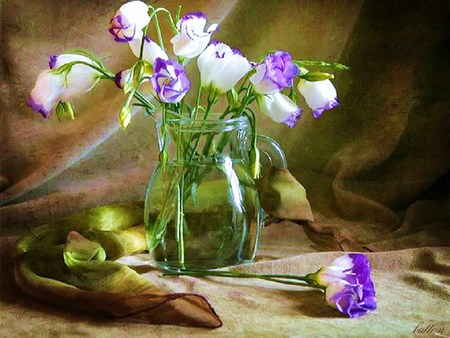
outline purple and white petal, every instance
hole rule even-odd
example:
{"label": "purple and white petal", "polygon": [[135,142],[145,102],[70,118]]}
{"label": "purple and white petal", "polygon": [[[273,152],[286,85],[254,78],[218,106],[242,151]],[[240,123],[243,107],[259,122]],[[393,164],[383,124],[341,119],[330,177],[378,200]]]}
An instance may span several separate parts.
{"label": "purple and white petal", "polygon": [[30,94],[30,96],[27,102],[27,105],[32,108],[34,112],[40,113],[44,118],[48,117],[50,113],[56,105],[60,100],[60,96],[64,88],[64,81],[63,77],[53,74],[52,74],[50,70],[45,70],[39,74],[35,85]]}
{"label": "purple and white petal", "polygon": [[274,121],[278,123],[283,123],[290,128],[296,127],[295,126],[302,114],[302,109],[300,108],[291,100],[287,96],[279,92],[274,94],[268,95],[262,95],[258,96],[257,100],[258,106],[262,113],[269,117]]}
{"label": "purple and white petal", "polygon": [[256,66],[256,73],[250,77],[250,79],[257,93],[264,94],[273,94],[278,92],[287,87],[291,87],[293,84],[293,79],[298,75],[299,71],[298,67],[293,63],[291,55],[287,52],[283,51],[277,51],[276,53],[270,54],[265,58],[264,62]]}
{"label": "purple and white petal", "polygon": [[326,300],[329,305],[337,309],[337,310],[351,318],[356,318],[366,314],[368,312],[376,311],[377,305],[375,298],[375,291],[372,284],[370,285],[352,285],[341,281],[330,284],[326,289]]}
{"label": "purple and white petal", "polygon": [[326,287],[326,297],[328,304],[336,308],[341,312],[350,317],[358,317],[376,309],[375,290],[374,284],[371,278],[371,269],[370,262],[364,254],[356,253],[346,254],[338,258],[329,266],[322,268],[316,273],[306,276],[319,284]]}
{"label": "purple and white petal", "polygon": [[[143,59],[147,62],[153,65],[156,59],[156,58],[160,58],[164,60],[168,60],[169,58],[165,51],[155,42],[146,36],[144,40],[143,55]],[[133,53],[136,57],[140,57],[140,52],[142,40],[142,33],[141,36],[134,39],[128,42],[131,49]]]}
{"label": "purple and white petal", "polygon": [[119,72],[115,75],[114,81],[117,87],[121,89],[123,89],[126,82],[127,83],[130,79],[131,73],[131,69],[127,69]]}
{"label": "purple and white petal", "polygon": [[148,14],[148,7],[143,1],[132,1],[122,5],[113,18],[111,19],[109,31],[114,37],[115,41],[120,42],[127,42],[133,40],[133,39],[142,35],[142,29],[150,22],[150,18]]}
{"label": "purple and white petal", "polygon": [[342,280],[353,285],[358,284],[363,284],[370,280],[370,272],[371,270],[370,263],[365,255],[356,253],[346,254],[333,261],[331,265],[323,268],[316,274],[316,279],[318,283],[324,286],[337,282],[342,281]]}
{"label": "purple and white petal", "polygon": [[[84,62],[90,64],[94,64],[92,60],[89,58],[83,55],[77,54],[53,54],[49,56],[49,68],[53,70],[58,68],[66,64],[73,62],[79,61]],[[91,71],[89,70],[93,69],[86,65],[79,64],[74,66],[87,71]]]}
{"label": "purple and white petal", "polygon": [[99,80],[101,76],[99,72],[88,65],[84,64],[74,64],[71,68],[69,73],[54,74],[53,70],[72,62],[83,62],[89,64],[94,64],[92,60],[85,56],[77,54],[62,54],[60,55],[51,55],[49,58],[49,64],[50,70],[42,71],[37,79],[35,86],[31,92],[30,97],[27,103],[34,111],[41,113],[42,116],[47,117],[58,102],[64,102],[69,101],[78,96],[92,89]]}
{"label": "purple and white petal", "polygon": [[337,96],[337,92],[335,88],[330,80],[318,81],[312,82],[303,79],[299,80],[298,89],[302,96],[303,95],[309,107],[312,109],[314,118],[317,118],[321,116],[325,110],[329,110],[338,106]]}
{"label": "purple and white petal", "polygon": [[[63,74],[57,75],[65,79],[64,84],[64,89],[61,94],[61,101],[68,101],[78,96],[91,90],[96,85],[102,74],[86,64],[75,64],[67,75]],[[95,65],[94,61],[84,55],[74,54],[62,54],[58,55],[51,55],[49,59],[49,65],[52,69],[56,69],[66,64],[73,62],[83,62],[88,64]]]}
{"label": "purple and white petal", "polygon": [[171,103],[179,103],[190,89],[190,82],[186,74],[183,66],[172,60],[165,60],[157,57],[154,64],[154,74],[150,80],[151,85],[162,102]]}
{"label": "purple and white petal", "polygon": [[233,88],[242,77],[250,71],[251,65],[249,61],[244,57],[240,51],[236,49],[232,49],[227,45],[221,42],[213,41],[198,58],[197,62],[200,72],[202,86],[206,87],[212,85],[220,93],[224,93]]}
{"label": "purple and white petal", "polygon": [[218,24],[212,24],[205,32],[206,18],[205,13],[199,12],[192,12],[194,13],[189,13],[183,16],[177,24],[178,32],[170,41],[173,45],[174,54],[181,57],[192,58],[203,52],[207,46],[210,40],[212,34],[218,30]]}

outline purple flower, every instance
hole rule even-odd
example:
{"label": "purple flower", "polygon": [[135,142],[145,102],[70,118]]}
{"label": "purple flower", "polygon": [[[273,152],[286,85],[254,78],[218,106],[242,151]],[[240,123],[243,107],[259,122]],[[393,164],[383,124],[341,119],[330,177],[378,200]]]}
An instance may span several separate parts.
{"label": "purple flower", "polygon": [[325,110],[331,109],[338,106],[337,97],[337,93],[335,88],[330,80],[316,81],[311,82],[304,79],[299,80],[298,88],[299,92],[303,95],[309,107],[313,110],[313,115],[315,119],[321,116]]}
{"label": "purple flower", "polygon": [[219,93],[224,93],[232,89],[236,84],[252,67],[248,60],[242,55],[240,51],[236,49],[231,49],[227,44],[215,41],[211,43],[199,57],[197,61],[201,77],[201,84],[205,87],[211,85],[219,91]]}
{"label": "purple flower", "polygon": [[269,117],[274,121],[278,123],[283,123],[292,129],[294,127],[301,116],[303,110],[300,108],[291,100],[287,96],[279,92],[274,94],[268,95],[259,95],[257,99],[258,106],[262,113]]}
{"label": "purple flower", "polygon": [[190,88],[190,82],[187,76],[186,76],[184,67],[175,61],[171,60],[164,60],[160,58],[156,58],[154,66],[154,74],[151,78],[151,84],[161,101],[167,103],[178,103],[186,94]]}
{"label": "purple flower", "polygon": [[352,285],[340,281],[328,285],[326,289],[326,300],[329,305],[336,308],[337,310],[351,318],[359,317],[367,313],[375,310],[377,306],[375,299],[375,292],[373,282],[369,281],[364,284],[358,284]]}
{"label": "purple flower", "polygon": [[256,92],[263,94],[273,94],[278,92],[287,87],[291,87],[293,84],[293,80],[299,73],[299,69],[292,61],[292,57],[288,52],[282,51],[278,51],[269,55],[265,58],[264,62],[256,66],[256,73],[250,77],[250,81],[252,82]]}
{"label": "purple flower", "polygon": [[148,14],[148,7],[144,2],[138,1],[132,1],[122,5],[110,22],[109,32],[114,36],[114,40],[118,42],[127,42],[142,36],[142,29],[150,22],[150,18]]}
{"label": "purple flower", "polygon": [[319,284],[326,287],[326,297],[328,304],[336,308],[341,312],[351,317],[358,317],[376,309],[375,292],[374,285],[371,279],[371,268],[370,263],[365,255],[361,254],[347,254],[338,258],[329,266],[321,269],[316,273],[306,276]]}
{"label": "purple flower", "polygon": [[205,14],[201,12],[192,12],[184,15],[177,24],[178,32],[170,41],[173,45],[173,50],[175,55],[188,58],[192,58],[198,55],[204,51],[208,44],[212,34],[218,30],[218,24],[211,24],[205,33],[206,18]]}

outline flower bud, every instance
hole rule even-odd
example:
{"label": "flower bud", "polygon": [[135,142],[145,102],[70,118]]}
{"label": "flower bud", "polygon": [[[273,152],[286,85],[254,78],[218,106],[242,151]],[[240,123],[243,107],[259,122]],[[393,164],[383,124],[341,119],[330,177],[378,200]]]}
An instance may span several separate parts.
{"label": "flower bud", "polygon": [[302,76],[303,80],[304,79],[311,82],[328,80],[334,78],[334,75],[329,73],[317,72],[309,72]]}
{"label": "flower bud", "polygon": [[163,149],[165,150],[162,150],[159,154],[159,161],[161,165],[162,166],[163,166],[167,163],[168,159],[168,154],[167,150]]}
{"label": "flower bud", "polygon": [[75,118],[75,115],[72,103],[69,101],[63,103],[65,110],[65,111],[72,120]]}
{"label": "flower bud", "polygon": [[252,176],[254,179],[258,179],[261,175],[260,153],[260,152],[257,147],[253,147],[250,152],[250,162],[251,168],[250,166]]}
{"label": "flower bud", "polygon": [[238,94],[234,88],[227,92],[227,98],[231,109],[234,109],[240,107],[240,103]]}
{"label": "flower bud", "polygon": [[123,129],[126,129],[129,124],[130,124],[131,120],[131,108],[128,106],[130,105],[125,105],[121,110],[119,114],[119,120],[120,124]]}

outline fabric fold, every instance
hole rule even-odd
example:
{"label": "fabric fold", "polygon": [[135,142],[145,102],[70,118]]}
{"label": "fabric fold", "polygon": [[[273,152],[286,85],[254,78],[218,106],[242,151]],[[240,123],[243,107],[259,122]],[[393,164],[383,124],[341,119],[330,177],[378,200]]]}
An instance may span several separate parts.
{"label": "fabric fold", "polygon": [[125,265],[109,260],[146,250],[146,242],[142,224],[143,207],[141,203],[131,202],[96,208],[64,219],[36,229],[19,239],[16,248],[15,278],[18,285],[24,292],[45,302],[80,311],[106,313],[128,322],[193,326],[215,328],[223,324],[207,300],[201,294],[173,293],[161,289],[147,279]]}

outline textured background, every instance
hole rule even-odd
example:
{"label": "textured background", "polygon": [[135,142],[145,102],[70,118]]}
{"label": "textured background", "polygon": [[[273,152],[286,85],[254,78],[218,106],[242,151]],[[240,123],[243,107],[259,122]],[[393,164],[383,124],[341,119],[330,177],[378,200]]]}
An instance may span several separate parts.
{"label": "textured background", "polygon": [[[419,271],[416,280],[397,274],[398,290],[425,289],[418,302],[425,302],[419,314],[403,317],[400,333],[407,335],[422,320],[445,320],[445,306],[432,303],[435,298],[448,303],[450,299],[449,281],[450,207],[449,193],[450,141],[450,61],[449,1],[265,1],[247,0],[215,1],[182,1],[184,12],[203,9],[210,22],[221,23],[220,31],[214,37],[240,49],[250,59],[256,59],[264,51],[271,49],[286,49],[297,59],[314,59],[343,63],[352,67],[350,71],[337,73],[335,84],[338,91],[340,106],[315,121],[307,109],[296,127],[292,130],[260,116],[260,130],[279,141],[286,153],[290,170],[305,187],[318,224],[347,234],[371,251],[387,289],[393,266],[380,264],[383,259],[391,258],[407,271]],[[124,95],[110,83],[100,83],[93,91],[76,101],[77,119],[60,122],[54,114],[46,121],[26,107],[25,102],[38,74],[47,67],[47,55],[77,47],[89,49],[101,57],[108,57],[106,63],[114,72],[128,67],[135,60],[127,45],[115,44],[107,32],[108,21],[122,1],[2,1],[1,124],[0,220],[4,249],[9,239],[31,227],[95,206],[132,199],[143,199],[145,188],[157,160],[156,135],[151,120],[138,111],[129,129],[124,131],[119,128],[117,114]],[[327,240],[315,235],[305,236],[302,229],[291,224],[275,225],[266,228],[259,255],[277,258],[311,252],[309,259],[314,262],[314,252],[330,250]],[[397,326],[390,311],[383,313],[381,309],[378,319]],[[175,8],[178,2],[158,0],[157,5]],[[7,318],[13,319],[22,299]],[[386,301],[398,294],[384,295]]]}

